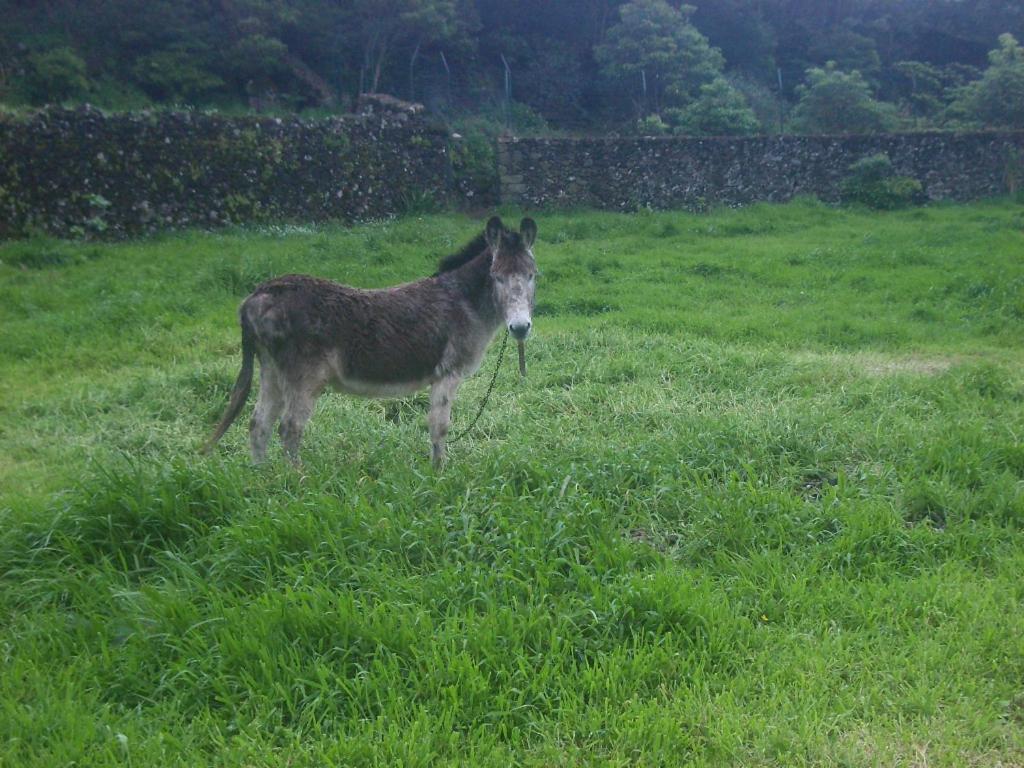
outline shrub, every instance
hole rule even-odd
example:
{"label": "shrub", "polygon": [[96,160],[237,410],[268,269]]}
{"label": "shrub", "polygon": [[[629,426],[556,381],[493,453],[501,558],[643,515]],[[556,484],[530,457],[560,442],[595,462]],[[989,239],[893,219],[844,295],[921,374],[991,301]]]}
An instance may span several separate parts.
{"label": "shrub", "polygon": [[477,201],[485,205],[497,201],[500,188],[495,144],[499,131],[477,120],[463,125],[458,132],[462,138],[452,142],[450,149],[453,177],[457,187],[467,198],[478,197]]}
{"label": "shrub", "polygon": [[152,107],[153,102],[141,89],[129,82],[118,79],[109,75],[98,78],[90,84],[89,101],[99,108],[105,110],[122,112],[127,111],[136,111]]}
{"label": "shrub", "polygon": [[890,210],[907,207],[921,201],[923,190],[921,183],[914,178],[896,175],[890,159],[886,154],[880,153],[858,160],[849,167],[849,174],[842,183],[841,192],[844,202],[859,203],[878,210]]}
{"label": "shrub", "polygon": [[227,59],[232,70],[243,83],[252,80],[263,86],[289,73],[289,68],[287,63],[288,47],[279,40],[260,34],[254,34],[243,38],[234,44],[228,52]]}
{"label": "shrub", "polygon": [[151,98],[178,101],[194,102],[208,96],[225,85],[224,81],[206,67],[202,52],[182,47],[159,51],[140,57],[131,72],[140,86]]}
{"label": "shrub", "polygon": [[28,58],[24,84],[25,94],[29,101],[35,104],[58,102],[83,95],[88,88],[85,62],[71,48],[61,47],[33,54]]}
{"label": "shrub", "polygon": [[663,135],[669,132],[669,127],[658,114],[651,114],[637,121],[637,130],[640,135],[649,136]]}
{"label": "shrub", "polygon": [[542,117],[528,106],[518,102],[511,102],[506,113],[504,106],[495,105],[471,117],[455,118],[450,123],[462,138],[452,143],[450,150],[453,176],[457,186],[466,197],[474,198],[474,202],[485,205],[497,202],[499,195],[499,180],[496,147],[498,137],[509,129],[519,135],[544,134],[550,130]]}

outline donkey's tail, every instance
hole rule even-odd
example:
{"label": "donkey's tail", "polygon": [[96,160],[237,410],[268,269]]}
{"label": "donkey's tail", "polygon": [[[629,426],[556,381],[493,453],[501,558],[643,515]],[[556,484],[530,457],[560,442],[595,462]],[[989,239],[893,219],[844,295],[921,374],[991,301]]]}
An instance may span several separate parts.
{"label": "donkey's tail", "polygon": [[200,450],[205,454],[210,452],[238,416],[247,399],[251,389],[254,367],[254,361],[256,349],[254,330],[243,307],[240,318],[242,341],[242,366],[231,391],[229,403],[221,419],[212,435],[203,445]]}

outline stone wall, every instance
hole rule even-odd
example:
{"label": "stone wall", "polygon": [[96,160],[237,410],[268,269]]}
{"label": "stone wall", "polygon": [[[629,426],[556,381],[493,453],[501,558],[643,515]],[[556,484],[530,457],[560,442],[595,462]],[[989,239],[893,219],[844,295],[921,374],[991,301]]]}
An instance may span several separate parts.
{"label": "stone wall", "polygon": [[230,117],[187,112],[107,115],[91,108],[45,110],[26,117],[0,117],[0,238],[42,232],[64,236],[88,234],[128,235],[161,229],[269,221],[365,220],[391,214],[435,200],[442,203],[450,188],[446,128],[428,120],[419,109],[399,103],[369,105],[365,114],[325,119]]}
{"label": "stone wall", "polygon": [[[170,228],[279,221],[366,220],[462,199],[475,203],[485,197],[460,188],[452,174],[448,130],[425,116],[421,107],[378,96],[365,100],[358,115],[324,119],[229,117],[188,112],[106,115],[94,109],[49,109],[24,117],[0,117],[0,238],[42,232],[63,236],[123,236]],[[919,179],[929,199],[967,200],[1004,193],[1024,184],[1024,133],[919,134],[831,137],[501,139],[498,149],[502,201],[529,207],[584,206],[627,211],[642,207],[701,209],[713,205],[786,200],[803,193],[834,201],[850,164],[865,156],[886,151],[899,174]]]}
{"label": "stone wall", "polygon": [[1015,191],[1017,183],[1024,187],[1024,133],[978,133],[927,133],[856,136],[810,136],[694,138],[674,137],[618,138],[501,139],[498,150],[502,201],[527,207],[580,206],[632,211],[640,207],[701,209],[714,205],[739,205],[759,201],[784,201],[806,193],[828,201],[838,200],[842,181],[854,161],[883,151],[889,155],[898,174],[918,179],[930,200],[969,200]]}

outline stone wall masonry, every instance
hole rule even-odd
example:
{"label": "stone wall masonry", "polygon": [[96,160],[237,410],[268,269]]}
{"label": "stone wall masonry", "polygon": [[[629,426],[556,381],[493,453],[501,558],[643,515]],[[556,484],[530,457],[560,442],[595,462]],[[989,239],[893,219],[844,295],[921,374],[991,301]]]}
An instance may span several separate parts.
{"label": "stone wall masonry", "polygon": [[[26,116],[0,116],[0,239],[39,232],[63,236],[127,236],[164,229],[282,221],[369,220],[439,203],[479,200],[452,178],[448,128],[426,117],[421,107],[381,97],[367,98],[362,114],[324,119],[230,117],[190,112],[163,112],[107,115],[95,109],[48,109]],[[930,200],[972,200],[1024,188],[1024,132],[899,134],[864,136],[799,136],[724,138],[502,138],[497,146],[502,201],[532,208],[566,206],[635,211],[639,207],[702,209],[711,206],[787,200],[804,193],[835,202],[850,164],[867,155],[887,152],[899,174],[918,179]]]}
{"label": "stone wall masonry", "polygon": [[615,210],[634,210],[643,207],[701,210],[713,205],[740,205],[761,201],[785,201],[799,195],[814,195],[825,201],[839,200],[841,183],[853,162],[882,151],[888,154],[898,174],[919,179],[929,200],[969,200],[1013,192],[1024,179],[1024,132],[931,133],[852,136],[800,136],[716,138],[657,137],[641,138],[502,138],[498,151],[502,202],[529,207],[590,207]]}
{"label": "stone wall masonry", "polygon": [[430,198],[442,203],[449,190],[448,131],[415,110],[383,111],[326,119],[233,117],[187,112],[107,115],[92,108],[44,110],[25,117],[0,117],[0,238],[40,232],[63,236],[87,235],[124,236],[162,229],[273,221],[365,220],[390,215]]}

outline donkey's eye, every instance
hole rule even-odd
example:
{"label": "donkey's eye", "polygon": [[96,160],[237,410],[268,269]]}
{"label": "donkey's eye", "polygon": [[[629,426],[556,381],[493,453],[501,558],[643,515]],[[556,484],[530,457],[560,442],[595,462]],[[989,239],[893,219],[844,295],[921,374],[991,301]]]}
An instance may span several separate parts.
{"label": "donkey's eye", "polygon": [[495,275],[494,278],[496,282],[500,284],[504,284],[506,281],[506,277],[502,275]]}

